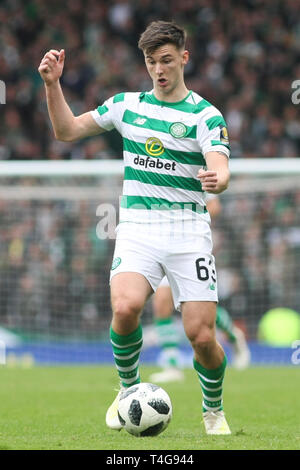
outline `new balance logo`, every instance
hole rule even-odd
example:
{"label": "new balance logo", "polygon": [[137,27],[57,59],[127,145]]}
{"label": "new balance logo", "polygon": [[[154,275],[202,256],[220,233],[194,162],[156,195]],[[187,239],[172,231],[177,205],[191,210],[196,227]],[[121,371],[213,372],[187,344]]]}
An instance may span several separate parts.
{"label": "new balance logo", "polygon": [[133,122],[135,124],[140,125],[144,125],[147,120],[146,118],[137,117]]}

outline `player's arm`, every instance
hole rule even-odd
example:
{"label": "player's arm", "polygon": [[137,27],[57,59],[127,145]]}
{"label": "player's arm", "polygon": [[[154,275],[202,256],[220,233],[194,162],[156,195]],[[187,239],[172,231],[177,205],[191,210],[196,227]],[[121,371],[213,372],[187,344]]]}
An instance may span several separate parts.
{"label": "player's arm", "polygon": [[216,218],[221,212],[222,206],[220,200],[221,199],[217,196],[209,196],[212,198],[206,200],[206,206],[209,213],[212,219]]}
{"label": "player's arm", "polygon": [[65,141],[74,141],[82,138],[99,134],[104,132],[95,121],[89,112],[76,117],[71,110],[64,97],[59,80],[62,74],[64,64],[65,54],[64,50],[58,51],[52,49],[45,54],[38,69],[40,74],[44,81],[45,86],[47,103],[49,115],[53,128],[55,136],[58,140]]}
{"label": "player's arm", "polygon": [[199,170],[197,176],[200,180],[203,190],[209,193],[218,194],[222,192],[227,189],[229,182],[230,178],[230,174],[227,155],[226,155],[221,152],[210,151],[205,154],[207,170],[201,169]]}

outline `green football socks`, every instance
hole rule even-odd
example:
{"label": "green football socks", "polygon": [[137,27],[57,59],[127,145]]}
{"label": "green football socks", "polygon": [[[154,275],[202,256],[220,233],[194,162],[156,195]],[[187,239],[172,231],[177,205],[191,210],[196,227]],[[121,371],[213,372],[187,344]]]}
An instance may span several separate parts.
{"label": "green football socks", "polygon": [[194,359],[194,367],[197,373],[201,387],[203,396],[203,412],[210,411],[218,411],[223,409],[223,401],[222,396],[223,382],[227,361],[226,357],[225,355],[222,363],[218,368],[214,369],[208,369],[204,368],[201,364]]}
{"label": "green football socks", "polygon": [[122,387],[129,387],[140,382],[139,365],[139,358],[143,343],[142,334],[142,328],[140,324],[137,329],[128,335],[119,335],[113,331],[112,326],[110,329],[110,338],[112,346],[114,359],[121,383]]}

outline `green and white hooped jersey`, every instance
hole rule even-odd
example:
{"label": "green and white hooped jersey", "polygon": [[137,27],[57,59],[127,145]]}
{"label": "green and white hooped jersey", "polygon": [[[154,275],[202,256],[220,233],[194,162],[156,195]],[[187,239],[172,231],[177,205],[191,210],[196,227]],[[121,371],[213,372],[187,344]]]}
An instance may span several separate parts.
{"label": "green and white hooped jersey", "polygon": [[221,151],[229,157],[230,152],[226,124],[220,112],[213,105],[191,90],[183,101],[173,103],[163,102],[156,99],[152,91],[148,92],[127,92],[118,94],[103,103],[105,104],[90,112],[100,127],[108,131],[116,128],[123,138],[124,178],[123,192],[120,205],[120,222],[131,222],[146,224],[180,223],[184,221],[204,220],[209,222],[210,218],[205,205],[205,194],[197,177],[198,169],[206,166],[204,155],[210,151]]}

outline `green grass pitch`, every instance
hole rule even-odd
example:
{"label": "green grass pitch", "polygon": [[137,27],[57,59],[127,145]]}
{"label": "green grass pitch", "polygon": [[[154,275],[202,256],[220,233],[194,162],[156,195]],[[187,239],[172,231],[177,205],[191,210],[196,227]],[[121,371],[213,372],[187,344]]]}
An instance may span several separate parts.
{"label": "green grass pitch", "polygon": [[[173,404],[173,417],[169,426],[162,434],[156,437],[138,438],[130,435],[123,430],[118,432],[107,429],[105,425],[105,411],[115,397],[115,389],[118,383],[114,366],[85,366],[33,367],[29,369],[13,368],[0,366],[0,395],[0,450],[53,450],[57,449],[70,450],[199,450],[242,449],[291,450],[300,448],[300,402],[299,398],[300,378],[299,367],[252,367],[244,371],[237,371],[229,367],[226,373],[224,395],[224,408],[232,432],[231,436],[207,436],[204,431],[201,415],[201,392],[195,372],[191,369],[186,370],[186,380],[181,383],[166,384],[164,387],[169,394]],[[146,382],[150,374],[157,368],[145,366],[141,368],[142,380]]]}

